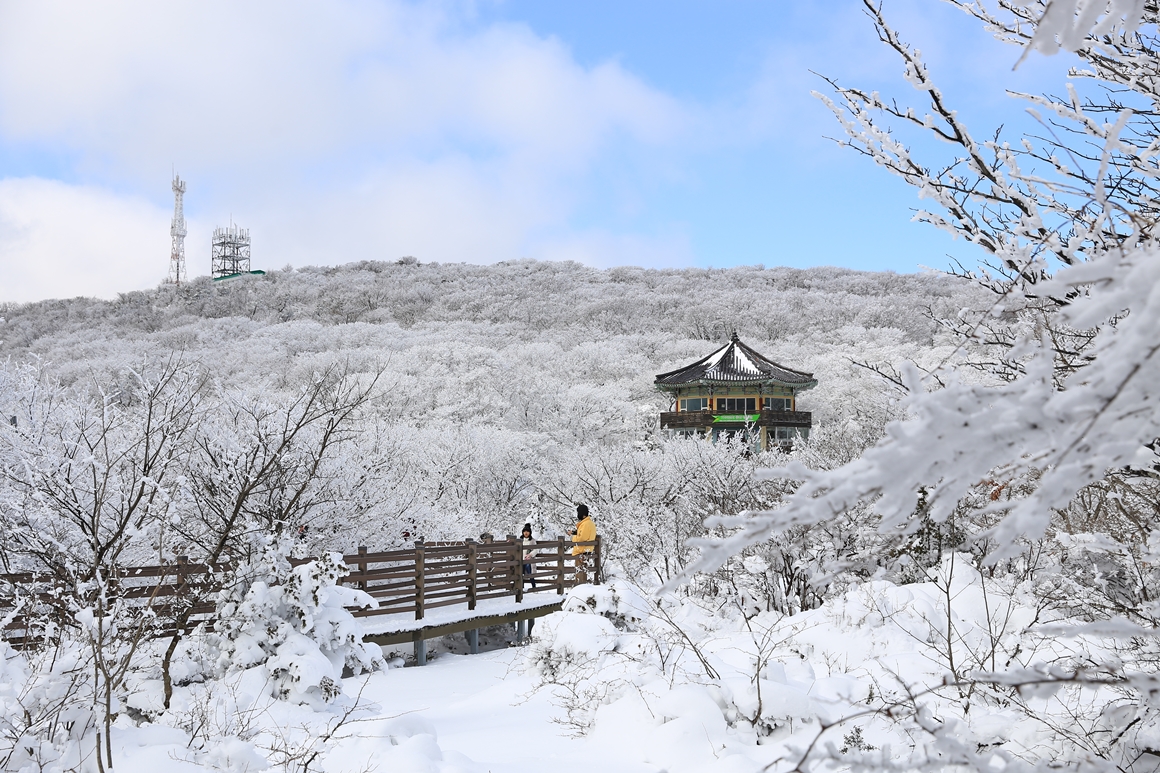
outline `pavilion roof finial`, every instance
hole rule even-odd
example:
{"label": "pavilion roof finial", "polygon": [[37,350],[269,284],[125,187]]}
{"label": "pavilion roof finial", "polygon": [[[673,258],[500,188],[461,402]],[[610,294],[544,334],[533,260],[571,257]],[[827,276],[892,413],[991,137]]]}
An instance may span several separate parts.
{"label": "pavilion roof finial", "polygon": [[731,341],[734,342],[739,342],[739,335],[736,329],[734,329],[731,336]]}

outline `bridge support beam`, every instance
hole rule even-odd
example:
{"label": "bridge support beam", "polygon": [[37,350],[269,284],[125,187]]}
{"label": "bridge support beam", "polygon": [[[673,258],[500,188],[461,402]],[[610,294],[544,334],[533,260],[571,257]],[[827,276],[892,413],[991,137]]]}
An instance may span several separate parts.
{"label": "bridge support beam", "polygon": [[534,619],[560,610],[562,603],[561,599],[554,603],[539,605],[521,610],[496,614],[485,614],[465,619],[425,626],[417,630],[413,628],[401,631],[386,631],[378,633],[369,633],[364,636],[364,641],[373,642],[382,646],[411,644],[415,646],[417,662],[420,640],[435,639],[454,633],[465,633],[469,646],[473,639],[478,643],[478,631],[486,628],[516,623],[519,619],[524,621],[523,636],[531,636]]}
{"label": "bridge support beam", "polygon": [[424,666],[427,662],[427,653],[426,640],[420,637],[415,640],[414,645],[414,652],[416,664],[418,666]]}
{"label": "bridge support beam", "polygon": [[516,642],[522,644],[526,636],[527,620],[521,619],[516,622]]}
{"label": "bridge support beam", "polygon": [[469,647],[469,654],[479,654],[479,629],[471,629],[466,632],[466,636]]}

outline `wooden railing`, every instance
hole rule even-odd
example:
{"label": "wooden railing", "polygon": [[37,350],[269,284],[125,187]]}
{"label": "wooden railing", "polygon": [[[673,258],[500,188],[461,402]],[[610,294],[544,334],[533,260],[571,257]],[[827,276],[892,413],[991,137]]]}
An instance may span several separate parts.
{"label": "wooden railing", "polygon": [[[461,604],[474,611],[479,601],[511,597],[519,604],[527,593],[562,593],[580,582],[601,582],[601,537],[592,542],[573,542],[562,537],[526,546],[513,535],[502,541],[415,543],[415,548],[371,553],[364,546],[342,558],[351,571],[340,583],[364,590],[379,604],[377,608],[351,610],[357,618],[410,613],[419,621],[431,610]],[[213,629],[216,596],[233,566],[196,564],[180,556],[175,564],[123,568],[107,582],[110,598],[125,601],[138,611],[150,637],[176,634],[179,620],[184,633],[202,623]],[[30,647],[43,639],[45,631],[35,628],[38,620],[65,627],[75,625],[74,612],[68,607],[69,595],[53,575],[26,572],[0,575],[0,616],[4,616],[3,638],[15,647]],[[592,547],[582,568],[573,561],[572,547]],[[38,614],[27,614],[27,605],[39,606]],[[527,550],[534,554],[525,562],[523,555]],[[295,566],[313,559],[297,559]]]}
{"label": "wooden railing", "polygon": [[[415,619],[422,619],[429,610],[455,605],[465,605],[472,611],[480,600],[509,597],[520,603],[526,593],[553,592],[560,594],[578,582],[576,567],[571,556],[573,546],[592,546],[587,581],[600,582],[600,537],[593,542],[572,542],[563,538],[553,541],[541,541],[527,547],[515,537],[503,541],[426,544],[417,542],[414,550],[369,553],[362,549],[356,554],[344,556],[346,563],[354,568],[344,582],[364,590],[379,602],[378,608],[354,611],[356,616],[371,616],[414,612]],[[534,552],[528,561],[522,560],[525,550]],[[523,573],[524,564],[529,564],[530,574]]]}

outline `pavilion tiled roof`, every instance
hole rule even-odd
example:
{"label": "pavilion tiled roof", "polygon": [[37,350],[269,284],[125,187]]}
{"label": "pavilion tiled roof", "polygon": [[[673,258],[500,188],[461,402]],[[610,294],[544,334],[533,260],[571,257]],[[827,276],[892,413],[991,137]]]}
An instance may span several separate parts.
{"label": "pavilion tiled roof", "polygon": [[700,360],[679,369],[657,375],[654,383],[659,387],[676,387],[700,383],[711,384],[774,384],[807,389],[817,385],[811,374],[785,367],[770,360],[739,340],[735,332],[729,343]]}

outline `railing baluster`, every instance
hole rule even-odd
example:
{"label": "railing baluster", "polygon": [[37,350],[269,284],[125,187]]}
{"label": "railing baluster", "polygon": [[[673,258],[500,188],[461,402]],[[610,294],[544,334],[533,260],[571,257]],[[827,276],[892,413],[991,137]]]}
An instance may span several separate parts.
{"label": "railing baluster", "polygon": [[[187,555],[179,555],[177,558],[177,591],[174,599],[171,603],[176,610],[179,603],[185,603],[185,599],[189,594],[187,575],[189,559]],[[162,582],[165,578],[162,576],[157,578],[158,582]],[[176,625],[177,616],[175,613],[174,620]],[[181,631],[177,631],[175,626],[175,633],[181,633]]]}
{"label": "railing baluster", "polygon": [[523,597],[523,588],[522,539],[517,540],[516,535],[509,535],[508,537],[510,548],[512,552],[511,556],[514,561],[512,566],[514,574],[512,586],[515,592],[515,599],[517,603],[522,603]]}
{"label": "railing baluster", "polygon": [[595,537],[595,544],[593,552],[593,584],[601,584],[602,563],[601,558],[601,546],[602,544],[601,537],[598,533]]}
{"label": "railing baluster", "polygon": [[477,601],[477,558],[476,543],[471,539],[467,539],[467,561],[468,585],[467,590],[468,606],[469,610],[475,610]]}
{"label": "railing baluster", "polygon": [[558,595],[563,595],[565,591],[565,539],[563,535],[558,536],[557,557],[557,591]]}
{"label": "railing baluster", "polygon": [[424,615],[425,564],[425,551],[423,541],[415,541],[415,548],[416,602],[415,620],[423,619]]}

